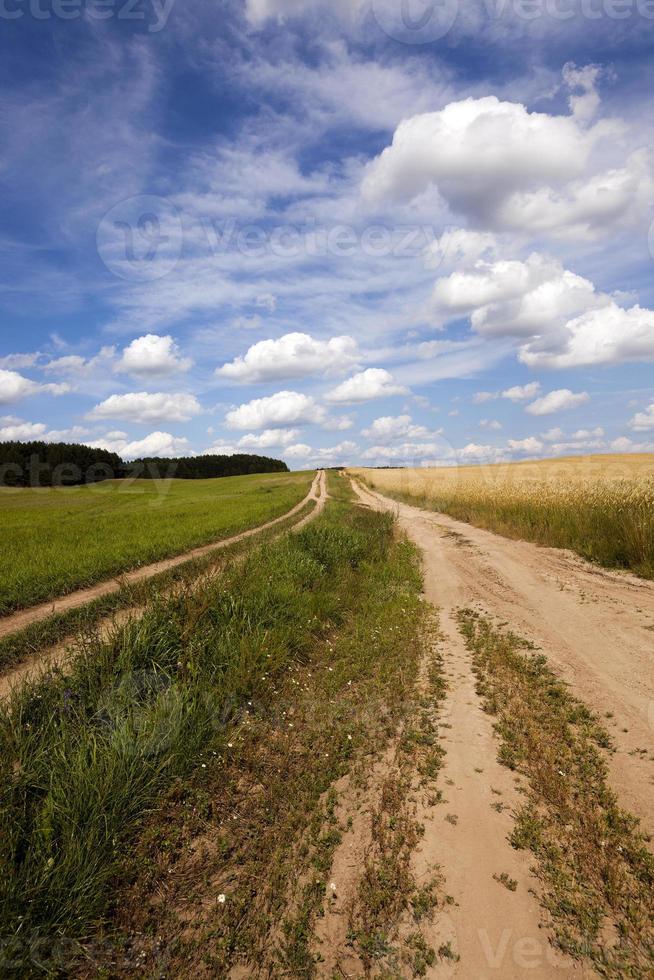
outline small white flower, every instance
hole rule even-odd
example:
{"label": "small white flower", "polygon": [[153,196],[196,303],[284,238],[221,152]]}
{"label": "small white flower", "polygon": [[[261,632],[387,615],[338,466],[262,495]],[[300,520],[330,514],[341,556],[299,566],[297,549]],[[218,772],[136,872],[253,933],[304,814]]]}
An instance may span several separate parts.
{"label": "small white flower", "polygon": [[226,900],[226,895],[221,893],[218,897],[218,902],[221,904],[225,904]]}
{"label": "small white flower", "polygon": [[330,885],[330,889],[335,892],[336,890],[336,884],[332,882]]}
{"label": "small white flower", "polygon": [[206,764],[202,764],[202,768],[206,768],[205,769],[207,768]]}

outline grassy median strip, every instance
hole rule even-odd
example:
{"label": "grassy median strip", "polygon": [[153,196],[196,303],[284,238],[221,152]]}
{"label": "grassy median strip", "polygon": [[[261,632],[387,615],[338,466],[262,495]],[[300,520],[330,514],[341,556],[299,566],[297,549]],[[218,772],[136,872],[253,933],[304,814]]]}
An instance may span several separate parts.
{"label": "grassy median strip", "polygon": [[[174,908],[159,908],[149,921],[143,894],[175,880],[175,856],[189,860],[188,847],[209,852],[193,874],[192,885],[208,887],[199,905],[205,912],[208,896],[222,915],[214,922],[188,922],[178,906],[178,931],[169,925],[166,955],[185,964],[209,954],[213,967],[268,955],[269,949],[289,965],[309,958],[307,929],[324,893],[324,873],[335,838],[330,826],[330,786],[347,768],[353,751],[370,751],[395,729],[407,686],[415,682],[421,615],[420,578],[415,555],[408,543],[396,540],[391,518],[361,510],[344,499],[329,503],[325,514],[299,533],[250,550],[246,558],[206,585],[154,603],[140,620],[118,631],[111,639],[83,650],[67,676],[57,673],[20,691],[0,715],[2,880],[0,900],[4,936],[15,936],[11,959],[25,974],[33,968],[32,951],[43,961],[70,954],[69,942],[98,936],[98,923],[128,907],[130,923],[144,919],[142,932],[157,931]],[[121,947],[112,937],[110,960],[132,949],[129,936]],[[299,866],[315,868],[316,882],[298,877]],[[278,927],[272,948],[263,933],[272,920]],[[91,945],[95,971],[103,953]],[[297,886],[293,898],[284,897],[287,884]]]}
{"label": "grassy median strip", "polygon": [[453,951],[443,946],[438,950],[432,947],[425,935],[424,926],[432,921],[438,906],[445,904],[439,868],[417,878],[414,860],[416,850],[426,831],[419,814],[420,800],[426,813],[442,802],[442,794],[436,784],[445,753],[438,739],[438,716],[447,690],[438,646],[438,624],[431,616],[422,628],[425,648],[419,683],[406,707],[402,728],[396,741],[395,751],[377,791],[370,813],[370,838],[357,891],[348,910],[349,942],[359,961],[364,976],[419,977],[445,957],[458,958]]}
{"label": "grassy median strip", "polygon": [[[116,612],[133,607],[141,607],[175,588],[190,584],[204,574],[214,572],[227,564],[234,556],[248,550],[252,545],[252,541],[247,540],[224,548],[217,543],[216,550],[200,558],[191,559],[141,582],[125,584],[116,592],[102,597],[76,609],[54,614],[45,619],[0,640],[0,671],[10,668],[62,642],[74,644],[81,634],[92,634],[98,623]],[[312,499],[295,515],[269,529],[261,531],[256,538],[258,545],[272,540],[307,516],[315,509],[316,503]]]}
{"label": "grassy median strip", "polygon": [[0,488],[0,517],[3,533],[3,561],[0,567],[0,615],[63,595],[133,569],[245,531],[283,515],[305,497],[315,474],[309,472],[232,477],[209,480],[137,480],[109,481],[89,486],[62,488]]}
{"label": "grassy median strip", "polygon": [[638,821],[620,808],[607,783],[607,768],[604,753],[610,739],[598,720],[548,668],[546,658],[511,633],[495,628],[488,620],[467,609],[460,614],[461,628],[473,655],[479,690],[488,712],[497,716],[496,729],[500,739],[499,761],[527,777],[530,787],[524,804],[517,813],[512,842],[515,847],[530,849],[537,858],[537,872],[544,886],[543,903],[549,914],[558,946],[574,957],[590,960],[600,976],[620,978],[653,976],[654,968],[654,861],[638,828]]}

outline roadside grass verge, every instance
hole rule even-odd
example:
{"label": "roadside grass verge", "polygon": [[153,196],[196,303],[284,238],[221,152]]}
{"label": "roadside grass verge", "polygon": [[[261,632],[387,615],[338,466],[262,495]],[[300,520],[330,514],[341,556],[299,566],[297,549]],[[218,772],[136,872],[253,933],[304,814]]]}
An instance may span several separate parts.
{"label": "roadside grass verge", "polygon": [[[18,692],[0,715],[0,837],[2,841],[0,905],[4,936],[15,936],[10,967],[23,976],[35,971],[32,950],[47,964],[71,955],[70,942],[106,939],[98,924],[109,921],[107,971],[113,976],[123,952],[134,971],[134,932],[142,932],[138,966],[157,953],[157,936],[165,935],[166,955],[182,975],[209,956],[211,969],[273,955],[292,969],[309,964],[309,925],[324,895],[324,874],[338,833],[330,825],[330,786],[347,768],[353,752],[369,753],[395,730],[406,692],[415,681],[422,609],[419,572],[413,548],[395,537],[391,518],[350,506],[343,481],[333,478],[332,492],[342,499],[329,502],[324,515],[295,535],[250,549],[245,559],[201,587],[153,603],[140,621],[129,624],[107,640],[82,649],[69,674],[58,672]],[[101,975],[104,946],[89,943],[92,976]],[[184,900],[177,907],[165,892],[179,878]],[[188,918],[194,888],[200,889],[196,919]],[[203,921],[210,903],[219,915]],[[309,878],[299,875],[299,867],[312,869]]]}
{"label": "roadside grass verge", "polygon": [[[69,643],[74,646],[82,635],[93,636],[98,624],[121,610],[143,606],[176,588],[189,585],[205,574],[214,574],[229,563],[235,556],[248,550],[254,543],[250,539],[224,548],[217,541],[216,550],[200,558],[192,559],[142,582],[126,583],[116,592],[102,597],[76,609],[54,614],[0,640],[0,673],[58,644]],[[261,532],[256,538],[257,545],[271,541],[312,513],[316,505],[315,501],[309,501],[306,506],[291,518]]]}
{"label": "roadside grass verge", "polygon": [[[399,501],[448,514],[458,520],[511,537],[531,541],[541,545],[570,549],[586,559],[607,567],[628,570],[646,578],[654,578],[654,479],[650,473],[626,478],[602,479],[601,474],[585,479],[582,462],[578,463],[579,477],[575,477],[574,461],[553,461],[552,478],[548,478],[547,462],[534,464],[534,470],[543,476],[521,480],[519,467],[489,468],[483,472],[451,469],[412,471],[386,471],[354,470],[355,474],[369,486]],[[556,464],[571,464],[559,479]]]}
{"label": "roadside grass verge", "polygon": [[517,810],[512,846],[531,850],[537,859],[536,871],[543,884],[542,902],[550,916],[556,942],[563,951],[577,958],[590,960],[599,975],[615,978],[653,976],[654,970],[654,862],[634,817],[621,809],[607,782],[607,765],[602,751],[610,746],[609,737],[597,719],[548,668],[546,659],[513,634],[494,627],[490,621],[467,609],[460,613],[460,625],[472,655],[485,710],[498,717],[495,727],[500,740],[499,761],[528,778],[529,790],[524,805]]}
{"label": "roadside grass verge", "polygon": [[213,480],[115,481],[71,488],[0,489],[0,518],[3,536],[3,561],[0,570],[0,615],[59,596],[115,575],[244,531],[280,516],[300,502],[308,491],[314,473],[294,473],[222,478]]}

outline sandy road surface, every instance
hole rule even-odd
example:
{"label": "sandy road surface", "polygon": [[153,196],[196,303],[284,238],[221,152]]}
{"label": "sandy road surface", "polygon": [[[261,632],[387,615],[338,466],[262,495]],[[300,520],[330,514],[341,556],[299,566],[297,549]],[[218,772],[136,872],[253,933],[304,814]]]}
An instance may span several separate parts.
{"label": "sandy road surface", "polygon": [[[151,577],[174,566],[247,539],[273,527],[297,513],[311,500],[316,500],[316,507],[292,527],[290,531],[297,531],[316,518],[323,511],[327,498],[325,471],[318,471],[309,493],[303,501],[282,517],[228,539],[206,546],[165,561],[142,568],[130,574],[137,577],[123,576],[120,581],[114,580],[96,587],[107,591],[97,592],[93,589],[75,593],[45,607],[35,607],[8,618],[8,620],[47,608],[49,614],[78,606],[91,600],[86,598],[71,605],[62,606],[58,604],[94,593],[90,599],[118,590],[123,582],[140,580]],[[0,676],[0,700],[9,696],[13,688],[23,682],[65,662],[70,655],[70,638],[27,659]],[[116,611],[98,624],[97,628],[99,637],[108,635],[114,628],[125,624],[129,619],[141,617],[143,610],[139,606]],[[0,636],[2,636],[2,626],[6,621],[0,619]]]}
{"label": "sandy road surface", "polygon": [[288,519],[300,511],[312,500],[319,501],[324,495],[325,471],[319,471],[314,479],[311,489],[305,498],[288,512],[273,520],[226,539],[216,541],[181,554],[125,573],[86,589],[79,590],[61,597],[0,618],[0,639],[25,628],[33,623],[41,621],[56,613],[64,612],[77,608],[103,596],[117,592],[125,584],[137,583],[148,579],[188,561],[202,557],[218,549],[225,548],[247,539]]}
{"label": "sandy road surface", "polygon": [[[426,597],[439,608],[444,641],[443,650],[450,687],[444,713],[442,736],[447,755],[443,773],[447,802],[445,810],[457,819],[428,829],[422,849],[426,861],[437,860],[445,874],[449,890],[458,904],[449,915],[462,961],[448,972],[464,977],[595,976],[594,972],[554,956],[541,923],[537,897],[538,885],[529,872],[530,857],[509,847],[506,839],[511,827],[510,808],[517,798],[513,776],[497,763],[497,746],[490,719],[483,713],[475,688],[470,656],[458,631],[455,614],[462,606],[474,606],[509,623],[512,629],[539,645],[557,672],[570,683],[574,693],[602,715],[613,713],[606,721],[618,747],[611,766],[611,782],[623,806],[642,818],[644,830],[654,832],[654,743],[652,723],[654,719],[654,585],[631,576],[602,570],[567,552],[508,539],[438,514],[395,502],[355,484],[361,501],[378,509],[394,509],[403,528],[423,552]],[[491,876],[505,871],[520,883],[514,894],[502,888]],[[509,807],[500,814],[491,805],[498,800]]]}
{"label": "sandy road surface", "polygon": [[442,514],[391,501],[374,492],[363,491],[368,501],[397,510],[403,526],[414,536],[420,534],[425,549],[439,564],[443,588],[449,588],[454,605],[477,605],[508,622],[513,630],[536,643],[548,658],[554,670],[571,685],[572,692],[601,715],[618,748],[611,762],[611,784],[625,807],[641,818],[644,831],[654,834],[654,634],[654,583],[627,574],[601,569],[571,553],[511,539],[462,523]]}

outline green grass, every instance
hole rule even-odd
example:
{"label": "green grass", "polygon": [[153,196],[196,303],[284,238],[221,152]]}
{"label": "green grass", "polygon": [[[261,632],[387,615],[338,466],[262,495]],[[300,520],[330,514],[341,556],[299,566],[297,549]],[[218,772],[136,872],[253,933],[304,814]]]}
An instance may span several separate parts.
{"label": "green grass", "polygon": [[71,591],[114,575],[237,533],[280,516],[299,502],[307,494],[313,473],[255,475],[203,481],[115,481],[77,488],[0,490],[0,525],[2,529],[3,560],[0,569],[0,615]]}
{"label": "green grass", "polygon": [[[403,659],[396,665],[388,655],[401,632],[403,656],[415,660],[417,647],[410,641],[420,620],[419,577],[413,549],[394,542],[392,518],[330,500],[326,513],[301,531],[264,546],[253,545],[244,559],[201,587],[151,605],[144,617],[105,642],[82,649],[68,676],[58,672],[21,690],[0,713],[0,913],[3,937],[37,937],[43,958],[59,939],[86,938],[106,912],[118,872],[132,863],[129,857],[143,822],[171,787],[194,783],[201,795],[213,781],[219,800],[235,790],[226,778],[229,762],[245,740],[238,733],[248,712],[266,723],[262,747],[268,753],[282,747],[282,735],[292,736],[283,708],[315,681],[320,687],[320,702],[307,705],[310,737],[299,756],[291,745],[288,769],[280,767],[275,799],[280,812],[301,821],[286,839],[291,842],[331,780],[340,776],[361,733],[346,700],[370,683],[402,701]],[[246,854],[271,861],[275,855],[268,845],[262,853],[253,842],[277,826],[269,813],[257,811],[263,823],[246,842]],[[254,903],[246,881],[235,936],[245,936],[242,916]],[[368,721],[378,731],[380,724],[394,730],[393,718],[375,710]],[[289,924],[289,960],[299,955],[295,930]],[[300,806],[288,808],[289,780],[295,779],[294,800],[306,795]],[[314,828],[316,846],[323,849],[331,844]],[[269,758],[253,793],[270,775]],[[329,743],[324,758],[315,753],[321,739]],[[274,890],[270,899],[283,909],[282,894]],[[251,795],[243,819],[253,811]],[[256,937],[257,915],[250,924]],[[220,956],[231,955],[223,943]]]}
{"label": "green grass", "polygon": [[[549,914],[557,945],[574,958],[590,960],[598,975],[614,978],[654,976],[654,860],[633,816],[622,810],[608,784],[608,769],[604,751],[611,743],[598,718],[550,671],[546,658],[513,634],[494,627],[490,621],[467,609],[460,614],[461,628],[472,654],[485,710],[498,717],[495,726],[500,739],[499,761],[528,778],[529,790],[525,803],[519,808],[511,841],[516,848],[531,850],[537,859],[537,872],[543,884],[542,902]],[[509,888],[513,881],[502,874],[496,879]]]}
{"label": "green grass", "polygon": [[[120,589],[76,608],[53,614],[1,639],[0,644],[0,670],[6,670],[61,643],[72,645],[83,635],[95,635],[101,622],[122,610],[143,606],[178,587],[189,585],[203,575],[216,573],[228,564],[234,556],[248,550],[253,543],[248,539],[229,546],[213,550],[203,556],[190,559],[140,582],[124,582]],[[311,499],[298,513],[257,534],[256,543],[262,544],[279,536],[312,513],[317,503]]]}

